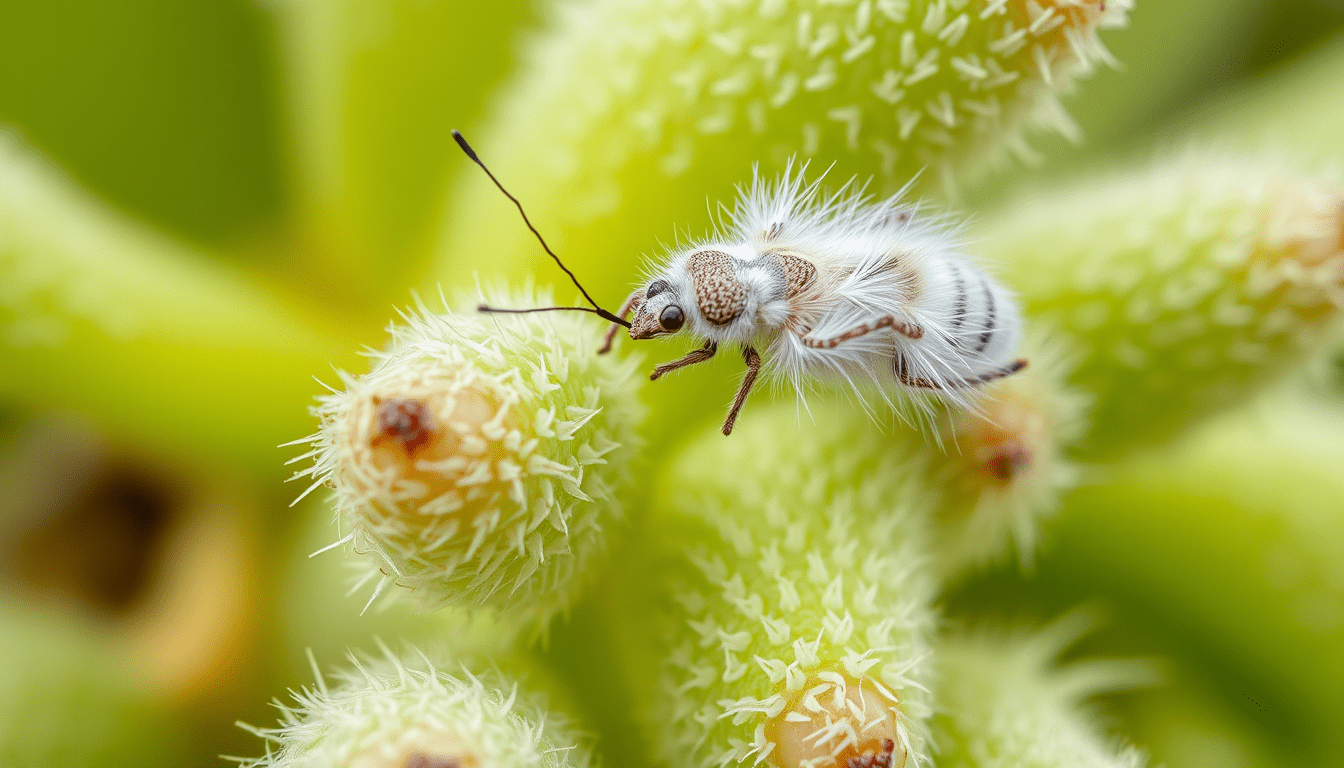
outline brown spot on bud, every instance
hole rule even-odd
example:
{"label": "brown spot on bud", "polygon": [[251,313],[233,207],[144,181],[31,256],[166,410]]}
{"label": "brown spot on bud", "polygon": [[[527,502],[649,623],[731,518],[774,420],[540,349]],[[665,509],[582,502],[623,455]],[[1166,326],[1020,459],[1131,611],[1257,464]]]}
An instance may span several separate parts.
{"label": "brown spot on bud", "polygon": [[[510,491],[517,468],[507,462],[515,454],[508,444],[517,426],[508,408],[499,404],[494,394],[483,384],[466,386],[449,379],[410,384],[395,380],[382,391],[360,392],[345,417],[349,447],[338,470],[337,482],[390,501],[399,511],[430,515],[443,522],[451,515],[465,520],[493,507]],[[375,505],[370,514],[387,515],[389,505]],[[422,530],[426,519],[415,518],[414,530]]]}
{"label": "brown spot on bud", "polygon": [[969,491],[974,495],[986,487],[1009,488],[1032,471],[1039,459],[1038,452],[1051,440],[1051,427],[1042,402],[1038,400],[1034,389],[1025,381],[998,385],[980,411],[959,413],[955,427],[962,453],[961,473]]}
{"label": "brown spot on bud", "polygon": [[891,739],[885,739],[880,750],[853,757],[847,759],[845,768],[894,768],[895,741]]}
{"label": "brown spot on bud", "polygon": [[1031,465],[1032,453],[1027,447],[1019,443],[1011,442],[1003,442],[983,449],[981,461],[991,476],[1006,484],[1011,482]]}
{"label": "brown spot on bud", "polygon": [[405,762],[405,768],[466,768],[457,758],[425,754],[421,752],[414,752],[407,756]]}
{"label": "brown spot on bud", "polygon": [[431,438],[436,429],[434,417],[425,404],[419,400],[395,398],[384,401],[378,408],[379,430],[378,438],[392,440],[408,454],[413,454]]}

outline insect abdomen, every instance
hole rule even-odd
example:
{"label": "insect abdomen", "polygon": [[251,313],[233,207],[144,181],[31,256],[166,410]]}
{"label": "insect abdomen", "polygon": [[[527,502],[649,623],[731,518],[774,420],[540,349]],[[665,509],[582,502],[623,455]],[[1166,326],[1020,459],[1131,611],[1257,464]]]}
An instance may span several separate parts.
{"label": "insect abdomen", "polygon": [[980,372],[982,368],[999,363],[1011,354],[1016,343],[1020,321],[1015,302],[1002,286],[970,263],[950,257],[947,261],[944,290],[939,292],[945,301],[944,328],[951,354],[961,357],[967,372]]}

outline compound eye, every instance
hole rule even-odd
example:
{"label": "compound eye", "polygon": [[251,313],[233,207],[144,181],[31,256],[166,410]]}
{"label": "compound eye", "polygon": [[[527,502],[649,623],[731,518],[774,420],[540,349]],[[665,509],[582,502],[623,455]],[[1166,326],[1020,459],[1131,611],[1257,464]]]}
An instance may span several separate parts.
{"label": "compound eye", "polygon": [[662,329],[670,333],[678,331],[684,324],[684,315],[682,309],[676,305],[667,305],[659,316],[659,322]]}
{"label": "compound eye", "polygon": [[669,284],[664,280],[659,279],[650,284],[646,292],[646,299],[652,298],[657,295],[669,289]]}

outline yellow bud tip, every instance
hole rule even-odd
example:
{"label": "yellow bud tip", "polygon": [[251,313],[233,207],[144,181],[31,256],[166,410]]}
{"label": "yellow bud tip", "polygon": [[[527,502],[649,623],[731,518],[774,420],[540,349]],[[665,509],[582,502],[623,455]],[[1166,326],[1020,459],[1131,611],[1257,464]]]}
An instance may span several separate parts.
{"label": "yellow bud tip", "polygon": [[1036,393],[1032,388],[1012,387],[997,387],[993,398],[982,406],[982,413],[962,414],[956,426],[963,453],[970,466],[965,468],[966,480],[973,486],[1008,487],[1031,470],[1041,449],[1046,446],[1051,438],[1049,425],[1043,411],[1043,404],[1032,398]]}
{"label": "yellow bud tip", "polygon": [[898,726],[898,711],[893,700],[879,691],[872,681],[858,682],[844,676],[829,676],[827,680],[816,679],[809,682],[802,697],[774,718],[767,727],[774,745],[769,761],[776,768],[903,768],[908,756]]}

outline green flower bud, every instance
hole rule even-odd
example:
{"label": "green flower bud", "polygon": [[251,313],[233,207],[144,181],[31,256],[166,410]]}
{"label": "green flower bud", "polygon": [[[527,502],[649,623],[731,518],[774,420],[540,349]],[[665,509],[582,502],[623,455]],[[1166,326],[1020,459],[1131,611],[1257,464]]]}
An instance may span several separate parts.
{"label": "green flower bud", "polygon": [[465,671],[460,678],[439,670],[422,654],[418,661],[406,661],[389,653],[383,658],[365,661],[351,658],[351,668],[341,672],[335,685],[329,687],[319,671],[316,687],[297,692],[294,704],[277,704],[282,710],[280,727],[267,729],[244,726],[269,742],[266,757],[240,761],[242,768],[578,768],[592,764],[586,749],[579,744],[568,723],[511,684],[491,676],[483,680]]}
{"label": "green flower bud", "polygon": [[1193,156],[1012,207],[981,230],[981,243],[1003,262],[1029,313],[1073,342],[1080,363],[1070,382],[1094,398],[1093,426],[1082,447],[1089,455],[1113,455],[1178,433],[1200,417],[1239,402],[1321,343],[1325,332],[1337,323],[1344,300],[1344,187],[1298,175],[1271,162]]}
{"label": "green flower bud", "polygon": [[699,767],[760,764],[783,768],[847,768],[850,759],[891,753],[895,766],[925,759],[924,723],[930,712],[928,639],[933,620],[923,502],[910,478],[913,463],[886,449],[885,438],[864,419],[839,410],[817,409],[817,425],[801,425],[793,407],[754,412],[728,440],[716,431],[686,447],[661,485],[662,508],[618,587],[624,600],[612,611],[647,732],[657,757],[667,765]]}
{"label": "green flower bud", "polygon": [[1059,669],[1050,669],[1062,647],[1055,631],[1032,637],[982,639],[955,638],[943,641],[937,649],[939,713],[932,723],[939,767],[947,768],[1140,768],[1145,762],[1133,748],[1116,749],[1084,715],[1079,705],[1085,698],[1098,692],[1132,686],[1141,673],[1133,664],[1097,661],[1078,663]]}
{"label": "green flower bud", "polygon": [[[730,202],[734,185],[748,183],[757,164],[766,177],[779,173],[788,157],[814,158],[838,180],[877,177],[876,191],[894,192],[926,169],[919,182],[938,188],[981,174],[1009,151],[1031,154],[1022,135],[1028,126],[1074,131],[1056,97],[1096,62],[1110,59],[1096,36],[1102,26],[1124,25],[1130,0],[860,0],[856,2],[689,0],[631,3],[624,0],[592,0],[567,5],[553,30],[536,42],[530,62],[496,117],[497,132],[475,145],[542,227],[600,293],[631,283],[630,259],[686,225],[695,233],[712,221],[703,201]],[[513,211],[478,177],[460,190],[448,223],[441,275],[480,268],[485,253],[504,271],[540,264]]]}
{"label": "green flower bud", "polygon": [[[349,540],[370,565],[367,578],[379,578],[376,594],[389,582],[416,592],[429,606],[456,603],[507,608],[510,616],[543,622],[570,602],[590,561],[603,549],[604,526],[618,521],[633,483],[629,468],[641,449],[635,431],[642,417],[631,361],[597,355],[594,334],[579,318],[563,314],[492,318],[474,312],[433,314],[422,305],[391,330],[390,346],[376,354],[372,372],[360,377],[342,375],[347,389],[322,398],[315,412],[322,426],[310,439],[315,465],[298,473],[335,488],[335,504]],[[501,306],[549,305],[530,292],[498,301]]]}
{"label": "green flower bud", "polygon": [[[985,386],[974,407],[943,413],[938,431],[943,450],[930,449],[930,492],[942,495],[933,513],[936,554],[934,567],[945,579],[991,563],[1015,548],[1022,567],[1030,567],[1036,546],[1038,521],[1056,511],[1061,494],[1077,482],[1080,472],[1067,455],[1067,449],[1086,429],[1087,397],[1065,382],[1073,367],[1059,347],[1030,337],[1021,353],[1031,361],[1028,369]],[[918,450],[926,436],[909,433],[907,450]]]}

